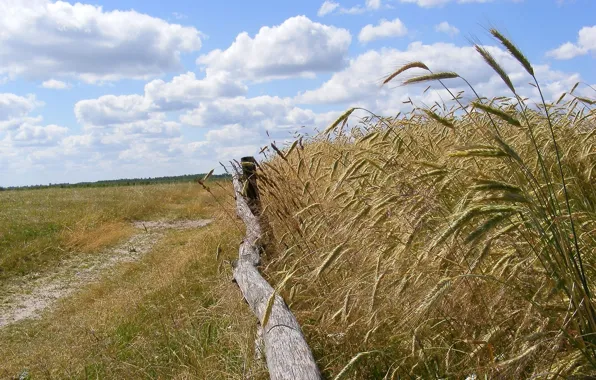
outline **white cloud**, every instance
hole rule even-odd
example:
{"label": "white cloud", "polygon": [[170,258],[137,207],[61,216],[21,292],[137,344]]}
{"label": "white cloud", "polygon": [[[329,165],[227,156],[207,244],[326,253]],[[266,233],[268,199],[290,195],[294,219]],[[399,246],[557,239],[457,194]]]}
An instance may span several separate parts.
{"label": "white cloud", "polygon": [[365,0],[365,5],[357,5],[349,8],[341,7],[340,4],[334,1],[326,0],[322,5],[318,12],[318,16],[322,17],[327,14],[337,11],[343,14],[348,14],[355,15],[364,13],[368,11],[375,11],[380,9],[382,5],[382,0]]}
{"label": "white cloud", "polygon": [[369,42],[377,39],[391,37],[398,37],[403,36],[407,34],[407,29],[406,27],[399,18],[397,18],[391,21],[383,20],[376,26],[369,24],[362,28],[359,34],[359,41],[364,42]]}
{"label": "white cloud", "polygon": [[[402,79],[423,73],[420,69],[414,69],[403,74],[392,83],[381,87],[382,80],[400,66],[408,62],[423,61],[432,71],[455,71],[467,79],[482,96],[492,97],[503,95],[511,95],[502,81],[471,46],[458,46],[448,43],[438,43],[427,45],[420,42],[413,42],[406,50],[390,49],[371,50],[351,60],[347,68],[335,74],[319,88],[299,93],[295,99],[295,104],[342,104],[346,106],[361,106],[382,114],[391,114],[398,111],[404,101],[410,97],[414,100],[428,102],[450,100],[449,94],[439,91],[431,91],[424,95],[422,90],[431,83],[414,86],[396,86]],[[530,78],[517,61],[501,48],[489,46],[487,48],[509,74],[516,87],[521,94],[537,101],[538,95],[536,89],[527,84]],[[580,78],[578,74],[553,71],[549,66],[536,65],[535,70],[548,99],[555,99],[562,93],[561,89],[569,90]],[[453,79],[444,82],[456,91],[465,90],[468,97],[471,97],[470,91],[460,79]],[[432,87],[440,89],[439,84]]]}
{"label": "white cloud", "polygon": [[565,60],[589,53],[589,52],[596,53],[596,25],[589,27],[584,27],[579,31],[577,43],[566,42],[557,48],[547,52],[547,56],[550,56],[556,59]]}
{"label": "white cloud", "polygon": [[317,13],[318,17],[322,17],[330,13],[331,13],[339,7],[339,3],[333,1],[327,0],[321,5]]}
{"label": "white cloud", "polygon": [[125,78],[145,78],[180,69],[180,53],[198,51],[201,46],[200,33],[194,28],[168,23],[163,20],[133,11],[105,11],[99,6],[77,3],[73,5],[63,1],[35,0],[3,0],[0,15],[0,28],[2,32],[0,48],[0,77],[5,76],[12,78],[20,76],[33,79],[48,79],[54,77],[73,77],[87,82],[110,81]]}
{"label": "white cloud", "polygon": [[49,89],[57,89],[57,90],[70,88],[69,87],[71,86],[67,83],[62,81],[52,79],[45,81],[42,83],[42,87]]}
{"label": "white cloud", "polygon": [[0,93],[0,130],[9,128],[9,126],[21,123],[33,109],[43,105],[43,102],[38,101],[35,96],[31,94],[26,97],[19,96],[11,93]]}
{"label": "white cloud", "polygon": [[78,121],[83,125],[103,127],[111,125],[148,119],[151,112],[151,103],[144,97],[140,95],[123,95],[119,96],[111,95],[105,95],[97,99],[81,100],[75,104],[75,114]]}
{"label": "white cloud", "polygon": [[195,73],[191,72],[174,77],[169,83],[162,80],[153,80],[145,85],[145,96],[153,105],[157,110],[177,110],[195,107],[200,101],[204,100],[242,95],[247,92],[247,86],[241,83],[230,74],[226,72],[217,72],[211,75],[208,70],[208,75],[203,79],[197,79]]}
{"label": "white cloud", "polygon": [[551,57],[561,60],[566,60],[571,59],[577,56],[587,54],[588,50],[582,47],[580,47],[570,42],[566,42],[557,48],[549,51],[546,54]]}
{"label": "white cloud", "polygon": [[[34,109],[33,105],[26,105],[35,99],[22,98],[17,101],[26,104],[17,112],[13,112],[10,116],[16,125],[8,129],[0,130],[0,186],[8,185],[70,181],[85,181],[103,179],[129,177],[143,177],[178,174],[210,170],[208,160],[219,154],[205,141],[185,141],[181,134],[181,126],[179,122],[169,121],[163,113],[151,113],[147,119],[115,124],[107,128],[85,128],[81,134],[68,135],[68,129],[57,125],[41,125],[41,117],[29,117],[26,111]],[[15,100],[14,96],[1,98]],[[17,177],[13,176],[16,172],[21,174]],[[13,106],[19,102],[12,101]]]}
{"label": "white cloud", "polygon": [[344,8],[344,7],[339,8],[339,12],[343,14],[357,15],[365,13],[367,9],[366,8],[361,6],[362,5],[359,5],[348,8]]}
{"label": "white cloud", "polygon": [[[403,3],[413,3],[421,7],[427,8],[436,7],[444,5],[448,3],[456,1],[458,3],[486,3],[494,0],[399,0]],[[518,0],[512,0],[515,1],[520,1]]]}
{"label": "white cloud", "polygon": [[233,146],[251,144],[258,144],[262,137],[254,133],[254,131],[243,127],[239,124],[231,124],[219,129],[212,129],[205,134],[208,142],[216,143],[228,146]]}
{"label": "white cloud", "polygon": [[278,78],[285,78],[298,76],[313,75],[318,72],[326,72],[338,70],[343,67],[351,40],[351,36],[348,30],[325,25],[314,22],[304,16],[298,16],[287,19],[280,25],[272,27],[262,27],[253,39],[245,32],[239,34],[233,44],[226,50],[217,49],[197,59],[197,63],[205,66],[214,73],[221,71],[229,72],[234,78],[261,81]]}
{"label": "white cloud", "polygon": [[452,0],[399,0],[403,3],[414,3],[419,6],[429,8],[443,5],[451,1]]}
{"label": "white cloud", "polygon": [[170,121],[166,120],[162,115],[157,115],[148,120],[126,123],[116,126],[113,130],[106,133],[103,138],[103,143],[112,143],[126,141],[142,141],[159,140],[180,137],[181,133],[179,122]]}
{"label": "white cloud", "polygon": [[202,79],[197,79],[195,74],[190,72],[173,77],[168,83],[162,80],[153,80],[145,85],[143,95],[136,94],[128,95],[106,95],[95,99],[81,100],[75,104],[75,114],[79,122],[88,127],[102,127],[154,118],[157,114],[169,111],[176,111],[194,108],[202,101],[241,95],[247,92],[246,86],[231,79],[230,75],[224,72],[208,75]]}
{"label": "white cloud", "polygon": [[453,37],[459,33],[459,29],[454,26],[450,25],[448,22],[444,21],[434,26],[435,27],[435,31],[442,33],[448,34],[449,36]]}
{"label": "white cloud", "polygon": [[29,95],[25,97],[10,93],[0,93],[0,156],[5,155],[9,155],[7,151],[12,152],[9,154],[16,154],[15,148],[32,147],[32,148],[55,144],[67,133],[68,129],[64,127],[56,125],[41,125],[43,120],[41,116],[31,116],[30,113],[37,107],[43,106],[43,102],[38,101],[34,95]]}
{"label": "white cloud", "polygon": [[[268,96],[248,98],[242,97],[202,99],[194,108],[181,115],[178,122],[168,120],[168,114],[156,111],[155,99],[150,99],[149,95],[152,91],[146,86],[144,95],[105,96],[95,99],[79,102],[75,108],[77,118],[85,127],[82,135],[65,136],[54,150],[47,150],[46,162],[77,162],[77,167],[94,167],[99,172],[112,173],[117,171],[119,177],[126,176],[125,168],[148,171],[146,162],[151,162],[154,170],[151,175],[158,175],[159,170],[171,169],[164,174],[171,174],[172,168],[189,167],[194,164],[194,172],[215,159],[223,162],[244,155],[256,155],[261,147],[266,144],[269,137],[281,145],[290,140],[296,131],[311,132],[316,128],[325,128],[338,113],[317,114],[311,110],[295,106],[292,99]],[[180,131],[183,124],[207,129],[204,140],[198,141],[186,141]],[[185,93],[176,95],[187,110],[191,103],[184,98]],[[174,96],[156,88],[155,93],[170,98]],[[192,99],[193,95],[190,91],[187,96]],[[38,160],[29,155],[29,160]]]}
{"label": "white cloud", "polygon": [[188,16],[182,13],[176,12],[172,12],[172,15],[175,19],[180,20],[188,18]]}
{"label": "white cloud", "polygon": [[215,157],[222,162],[245,155],[257,155],[261,147],[268,144],[272,139],[279,147],[292,140],[297,133],[303,134],[312,134],[316,129],[321,130],[327,127],[343,111],[335,111],[317,114],[311,110],[294,106],[292,99],[267,96],[261,96],[252,98],[239,97],[204,103],[196,109],[188,112],[181,117],[181,122],[191,124],[195,126],[207,128],[205,144],[200,147],[203,151],[207,145],[210,151],[211,161]]}
{"label": "white cloud", "polygon": [[366,0],[365,5],[367,9],[369,9],[378,10],[381,6],[381,0]]}
{"label": "white cloud", "polygon": [[36,125],[23,124],[19,128],[9,135],[9,139],[12,140],[15,145],[24,146],[41,146],[55,143],[67,133],[68,129],[64,127],[55,125],[40,126]]}
{"label": "white cloud", "polygon": [[303,125],[314,126],[317,115],[312,111],[294,106],[291,99],[268,96],[249,98],[241,97],[217,100],[203,103],[197,108],[184,114],[180,120],[186,124],[205,128],[237,124],[258,128],[262,131],[266,130],[275,131],[293,129],[297,129]]}

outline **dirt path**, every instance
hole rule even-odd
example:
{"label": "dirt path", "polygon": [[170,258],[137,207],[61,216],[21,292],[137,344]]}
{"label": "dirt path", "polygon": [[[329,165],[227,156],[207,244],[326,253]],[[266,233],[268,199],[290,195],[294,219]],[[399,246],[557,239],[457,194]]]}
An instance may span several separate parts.
{"label": "dirt path", "polygon": [[3,291],[0,295],[0,328],[25,319],[39,318],[42,312],[54,305],[56,301],[73,293],[85,285],[97,280],[111,268],[120,263],[136,261],[151,250],[168,229],[189,229],[202,227],[208,224],[213,220],[183,220],[181,221],[138,221],[133,224],[140,231],[125,242],[117,246],[95,255],[82,255],[64,261],[56,268],[46,273],[29,275],[3,287]]}

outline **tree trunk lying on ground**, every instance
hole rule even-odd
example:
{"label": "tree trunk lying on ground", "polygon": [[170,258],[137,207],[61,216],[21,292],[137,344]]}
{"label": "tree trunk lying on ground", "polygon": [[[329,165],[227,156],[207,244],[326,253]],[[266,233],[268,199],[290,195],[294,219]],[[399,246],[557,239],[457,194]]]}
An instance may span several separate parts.
{"label": "tree trunk lying on ground", "polygon": [[[234,266],[233,276],[248,304],[261,323],[265,316],[268,304],[274,290],[261,275],[257,268],[260,262],[263,234],[259,219],[260,211],[260,204],[255,172],[256,167],[254,157],[244,157],[241,161],[241,170],[234,166],[233,181],[238,216],[243,220],[246,226],[246,235],[239,248],[239,259]],[[308,344],[296,319],[280,296],[275,295],[265,326],[261,326],[267,365],[271,379],[275,380],[282,379],[321,379],[320,373]]]}

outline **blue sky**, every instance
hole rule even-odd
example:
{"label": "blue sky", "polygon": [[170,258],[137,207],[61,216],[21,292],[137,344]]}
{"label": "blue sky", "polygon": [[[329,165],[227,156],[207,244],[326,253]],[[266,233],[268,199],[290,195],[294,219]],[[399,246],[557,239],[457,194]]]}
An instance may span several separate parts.
{"label": "blue sky", "polygon": [[[471,40],[486,45],[512,77],[520,93],[535,99],[536,94],[522,68],[490,38],[487,29],[495,26],[518,44],[534,65],[547,97],[553,100],[580,80],[580,94],[595,97],[588,85],[595,85],[596,29],[596,1],[586,0],[463,0],[221,1],[172,0],[165,2],[128,0],[73,3],[44,0],[0,0],[0,186],[72,182],[129,177],[148,177],[205,172],[230,159],[259,152],[259,148],[273,140],[283,145],[297,129],[309,133],[324,128],[350,106],[361,106],[386,116],[401,111],[408,96],[421,106],[445,98],[440,89],[423,93],[422,87],[379,86],[380,80],[401,64],[420,59],[434,70],[453,70],[470,80],[484,96],[508,95],[505,87],[473,51]],[[452,82],[452,89],[463,89],[462,83]]]}

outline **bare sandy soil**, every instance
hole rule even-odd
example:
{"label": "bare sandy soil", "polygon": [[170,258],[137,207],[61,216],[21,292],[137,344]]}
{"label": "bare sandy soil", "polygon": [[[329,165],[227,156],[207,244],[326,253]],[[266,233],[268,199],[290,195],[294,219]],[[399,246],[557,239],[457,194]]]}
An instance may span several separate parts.
{"label": "bare sandy soil", "polygon": [[94,255],[80,255],[64,261],[56,268],[49,272],[32,274],[11,282],[2,286],[2,292],[0,296],[0,328],[25,319],[39,318],[44,311],[50,308],[60,299],[72,294],[84,286],[97,280],[117,264],[136,261],[149,252],[168,229],[188,229],[199,228],[208,224],[213,220],[181,220],[179,221],[139,221],[132,223],[140,231],[122,244]]}

